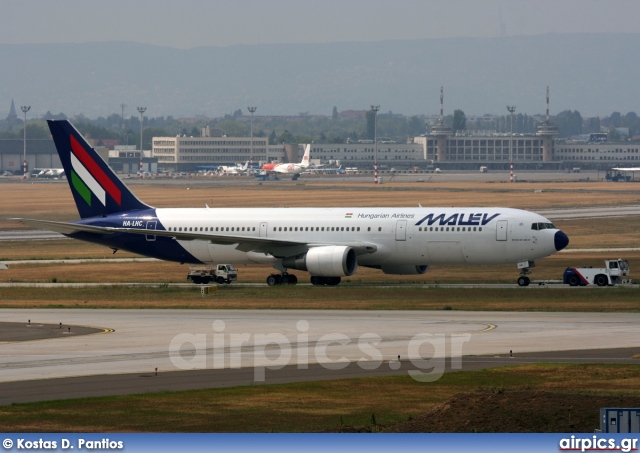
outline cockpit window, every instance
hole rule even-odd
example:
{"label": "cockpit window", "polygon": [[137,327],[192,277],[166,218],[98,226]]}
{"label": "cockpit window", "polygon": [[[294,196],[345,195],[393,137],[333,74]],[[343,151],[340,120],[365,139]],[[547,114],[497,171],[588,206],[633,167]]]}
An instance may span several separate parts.
{"label": "cockpit window", "polygon": [[556,229],[556,227],[551,223],[537,222],[539,223],[533,223],[532,226],[532,230],[554,229]]}

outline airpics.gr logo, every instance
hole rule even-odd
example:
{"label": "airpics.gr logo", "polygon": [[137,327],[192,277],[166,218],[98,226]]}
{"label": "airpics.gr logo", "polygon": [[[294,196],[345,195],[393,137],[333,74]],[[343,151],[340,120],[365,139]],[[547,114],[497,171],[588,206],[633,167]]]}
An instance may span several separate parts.
{"label": "airpics.gr logo", "polygon": [[121,206],[121,192],[115,185],[111,179],[100,167],[73,135],[70,135],[70,142],[72,151],[70,155],[72,168],[71,177],[71,181],[74,188],[90,207],[92,203],[91,193],[101,202],[103,206],[106,206],[106,194],[108,193],[117,204]]}

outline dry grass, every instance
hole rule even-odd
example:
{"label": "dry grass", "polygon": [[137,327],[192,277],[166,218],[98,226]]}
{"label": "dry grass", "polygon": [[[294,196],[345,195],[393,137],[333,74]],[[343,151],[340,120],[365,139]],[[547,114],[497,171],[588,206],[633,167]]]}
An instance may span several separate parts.
{"label": "dry grass", "polygon": [[[212,207],[235,207],[364,206],[417,206],[419,202],[424,206],[498,206],[537,209],[555,207],[628,205],[640,203],[640,193],[632,186],[603,182],[544,182],[513,184],[482,182],[392,182],[376,187],[367,182],[351,182],[346,178],[312,180],[301,183],[283,181],[261,185],[249,179],[241,185],[223,185],[217,180],[209,185],[201,181],[191,184],[187,179],[181,184],[168,184],[156,183],[131,185],[132,189],[139,198],[149,204],[158,207],[202,207],[206,204]],[[4,221],[6,217],[30,217],[56,220],[77,218],[77,213],[67,182],[32,183],[2,183],[2,202],[0,206],[1,228],[15,228],[15,224]]]}
{"label": "dry grass", "polygon": [[497,288],[476,288],[471,291],[463,288],[383,287],[371,285],[355,286],[344,285],[337,288],[322,288],[307,286],[269,288],[265,287],[223,287],[215,294],[203,297],[198,287],[175,288],[162,286],[154,288],[128,287],[68,288],[61,290],[46,288],[3,288],[0,298],[0,307],[13,308],[120,308],[229,309],[315,309],[352,310],[435,310],[585,312],[638,312],[640,308],[638,301],[637,289],[619,287],[606,289],[572,288]]}
{"label": "dry grass", "polygon": [[[0,407],[0,430],[6,432],[66,432],[279,432],[338,431],[359,425],[373,431],[380,425],[389,426],[418,416],[462,392],[492,391],[501,393],[510,389],[531,392],[549,391],[563,394],[639,396],[640,381],[636,365],[544,365],[538,364],[472,372],[447,374],[435,382],[424,384],[405,376],[368,379],[359,379],[250,387],[229,388],[115,397],[91,398]],[[593,412],[591,429],[597,425],[597,407]],[[542,409],[550,413],[555,409],[551,404]]]}

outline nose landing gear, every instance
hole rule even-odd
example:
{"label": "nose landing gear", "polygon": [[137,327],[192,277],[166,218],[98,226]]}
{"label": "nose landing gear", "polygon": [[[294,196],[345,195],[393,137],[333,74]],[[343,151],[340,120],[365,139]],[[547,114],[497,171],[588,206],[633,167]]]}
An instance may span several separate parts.
{"label": "nose landing gear", "polygon": [[530,267],[535,267],[535,261],[526,261],[518,263],[518,267],[520,270],[520,276],[517,280],[517,284],[522,287],[527,287],[530,283],[530,278],[526,275],[531,274]]}

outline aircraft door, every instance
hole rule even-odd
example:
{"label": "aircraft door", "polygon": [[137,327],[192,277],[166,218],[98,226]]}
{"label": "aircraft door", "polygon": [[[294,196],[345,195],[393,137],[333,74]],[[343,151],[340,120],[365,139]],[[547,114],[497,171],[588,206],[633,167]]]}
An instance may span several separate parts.
{"label": "aircraft door", "polygon": [[[146,225],[146,229],[149,230],[156,230],[157,221],[147,221]],[[146,235],[145,236],[147,241],[155,241],[156,239],[156,235],[152,235],[148,234]]]}
{"label": "aircraft door", "polygon": [[259,237],[267,237],[268,225],[268,223],[266,222],[261,222],[260,225],[259,233]]}
{"label": "aircraft door", "polygon": [[396,226],[396,241],[405,241],[406,239],[407,220],[398,220]]}
{"label": "aircraft door", "polygon": [[506,220],[498,220],[496,226],[496,240],[499,241],[507,241],[508,221]]}

